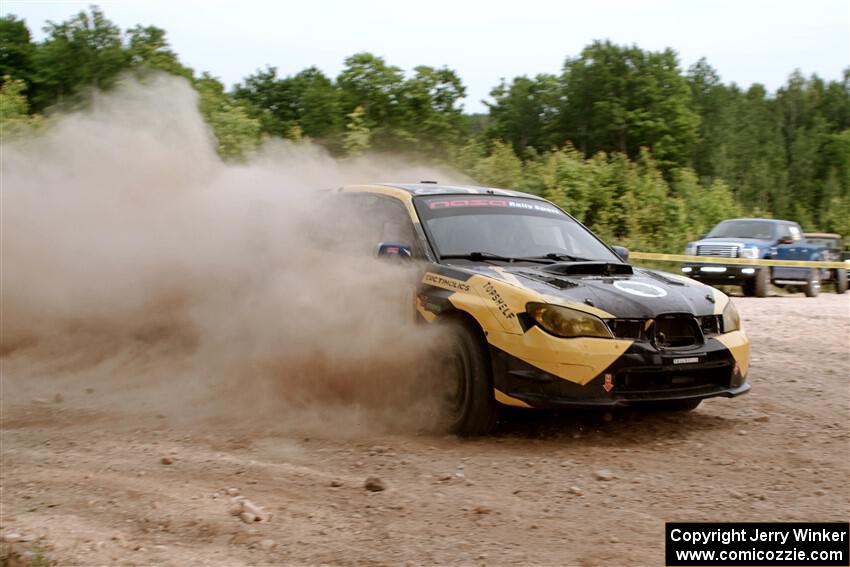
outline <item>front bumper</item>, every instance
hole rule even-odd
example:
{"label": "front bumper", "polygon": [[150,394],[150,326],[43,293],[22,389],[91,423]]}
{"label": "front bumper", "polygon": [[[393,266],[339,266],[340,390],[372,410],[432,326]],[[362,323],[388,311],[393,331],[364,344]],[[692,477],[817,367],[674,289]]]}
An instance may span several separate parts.
{"label": "front bumper", "polygon": [[495,388],[505,396],[502,400],[516,400],[521,403],[509,404],[554,409],[585,407],[607,408],[623,406],[638,406],[657,402],[739,396],[749,391],[751,386],[746,380],[746,367],[742,368],[731,351],[719,340],[709,339],[702,346],[685,350],[659,350],[648,342],[635,342],[618,358],[594,378],[583,385],[551,374],[495,347],[491,347]]}
{"label": "front bumper", "polygon": [[719,285],[726,284],[731,285],[749,280],[756,276],[758,268],[753,266],[710,264],[688,263],[682,266],[681,271],[683,275],[690,277],[698,281]]}

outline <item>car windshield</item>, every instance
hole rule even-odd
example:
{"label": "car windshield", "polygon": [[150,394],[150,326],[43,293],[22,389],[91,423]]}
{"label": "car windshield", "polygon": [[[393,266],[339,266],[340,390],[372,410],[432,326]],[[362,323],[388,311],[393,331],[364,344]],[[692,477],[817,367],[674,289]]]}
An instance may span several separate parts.
{"label": "car windshield", "polygon": [[544,201],[526,198],[495,196],[432,195],[415,198],[415,206],[433,246],[440,257],[473,255],[477,258],[496,257],[519,259],[549,257],[554,260],[586,260],[623,263],[621,259],[613,253],[589,231],[559,209]]}
{"label": "car windshield", "polygon": [[774,230],[774,223],[766,221],[750,220],[732,220],[721,222],[710,231],[706,238],[747,238],[768,240],[773,238]]}

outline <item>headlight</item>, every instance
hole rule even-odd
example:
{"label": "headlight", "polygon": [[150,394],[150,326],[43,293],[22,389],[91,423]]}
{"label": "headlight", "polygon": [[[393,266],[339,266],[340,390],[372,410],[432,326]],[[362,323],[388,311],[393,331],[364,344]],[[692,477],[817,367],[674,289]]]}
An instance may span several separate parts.
{"label": "headlight", "polygon": [[757,259],[760,255],[760,251],[758,247],[754,246],[750,247],[740,248],[740,257],[745,258]]}
{"label": "headlight", "polygon": [[739,313],[730,299],[727,304],[722,313],[723,327],[722,332],[725,333],[733,331],[740,330],[741,324]]}
{"label": "headlight", "polygon": [[686,245],[685,255],[696,255],[697,251],[697,247],[695,243],[691,242]]}
{"label": "headlight", "polygon": [[527,311],[531,316],[543,329],[552,334],[563,338],[584,337],[614,338],[611,331],[601,319],[593,315],[579,311],[555,305],[540,303],[529,303],[526,307]]}

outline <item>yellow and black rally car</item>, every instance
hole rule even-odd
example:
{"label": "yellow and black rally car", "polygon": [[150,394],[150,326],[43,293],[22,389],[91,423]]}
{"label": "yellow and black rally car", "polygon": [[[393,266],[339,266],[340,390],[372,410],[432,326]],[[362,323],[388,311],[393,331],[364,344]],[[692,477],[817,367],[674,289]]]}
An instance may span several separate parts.
{"label": "yellow and black rally car", "polygon": [[486,433],[495,423],[499,404],[529,408],[558,408],[650,405],[686,410],[695,409],[703,399],[716,396],[735,397],[751,389],[746,380],[750,348],[737,311],[726,294],[685,277],[629,266],[627,249],[608,246],[571,216],[541,197],[514,191],[423,182],[414,184],[353,185],[339,189],[340,196],[374,225],[378,256],[408,257],[422,264],[423,272],[416,294],[416,310],[423,321],[448,323],[447,332],[454,333],[444,367],[453,381],[448,411],[451,429],[467,436]]}

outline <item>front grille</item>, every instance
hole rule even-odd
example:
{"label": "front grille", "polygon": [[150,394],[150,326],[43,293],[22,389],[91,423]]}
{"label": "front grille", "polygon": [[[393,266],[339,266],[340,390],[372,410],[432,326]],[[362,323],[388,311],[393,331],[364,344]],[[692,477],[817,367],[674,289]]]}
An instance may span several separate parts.
{"label": "front grille", "polygon": [[669,314],[667,315],[662,315],[656,318],[652,327],[653,336],[655,344],[660,348],[677,348],[690,346],[698,344],[702,342],[702,332],[695,318],[689,315],[683,314]]}
{"label": "front grille", "polygon": [[738,256],[738,246],[734,245],[701,245],[697,247],[697,255],[700,256],[728,257],[733,258]]}
{"label": "front grille", "polygon": [[714,386],[729,387],[731,382],[732,372],[731,362],[716,363],[708,368],[704,367],[691,370],[666,370],[659,368],[634,369],[629,371],[616,374],[614,379],[615,391],[622,394],[648,393],[656,393],[660,391],[693,390]]}
{"label": "front grille", "polygon": [[649,326],[648,322],[652,320],[642,319],[611,319],[607,321],[609,327],[616,338],[636,340],[647,340],[646,330]]}
{"label": "front grille", "polygon": [[[656,320],[650,319],[607,319],[606,323],[616,338],[640,341],[648,341],[655,338],[657,343],[659,338],[653,334],[657,332],[657,327],[653,328]],[[713,336],[721,333],[722,315],[709,315],[696,318],[703,336]],[[699,333],[694,330],[691,323],[683,320],[692,320],[690,315],[675,315],[681,318],[680,325],[684,325],[684,335],[690,340],[685,340],[685,344],[678,346],[687,346],[700,341]],[[662,340],[663,346],[670,347],[675,345],[669,344],[670,336],[670,321],[664,321],[661,333],[666,333]]]}

